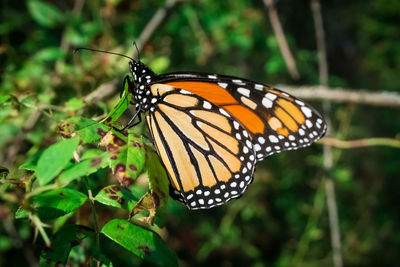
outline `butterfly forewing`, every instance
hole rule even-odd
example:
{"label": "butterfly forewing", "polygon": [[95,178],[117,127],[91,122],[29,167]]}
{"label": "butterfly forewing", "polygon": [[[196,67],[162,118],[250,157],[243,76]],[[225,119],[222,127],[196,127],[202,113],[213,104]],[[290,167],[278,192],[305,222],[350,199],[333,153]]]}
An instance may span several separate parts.
{"label": "butterfly forewing", "polygon": [[[156,108],[147,115],[147,122],[157,150],[170,176],[172,196],[184,203],[191,209],[208,208],[225,203],[231,199],[239,197],[246,189],[252,180],[256,158],[250,133],[239,121],[224,109],[199,95],[171,85],[159,84],[152,84],[151,89],[152,94],[159,97]],[[218,98],[222,101],[218,93],[214,91],[214,101]]]}
{"label": "butterfly forewing", "polygon": [[307,146],[321,138],[324,134],[326,130],[326,125],[321,115],[309,105],[298,99],[286,93],[262,84],[234,77],[220,75],[197,73],[172,73],[159,76],[163,83],[182,88],[195,94],[199,95],[223,109],[233,117],[243,126],[247,129],[251,137],[257,160],[261,160],[270,155],[286,150],[291,150]]}

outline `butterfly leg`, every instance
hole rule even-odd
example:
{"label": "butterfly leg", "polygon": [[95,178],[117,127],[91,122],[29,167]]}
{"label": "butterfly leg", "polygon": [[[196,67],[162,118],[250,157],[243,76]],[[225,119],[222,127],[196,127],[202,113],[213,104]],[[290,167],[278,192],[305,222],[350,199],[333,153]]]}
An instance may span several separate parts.
{"label": "butterfly leg", "polygon": [[[139,108],[134,115],[129,121],[125,127],[120,130],[118,128],[118,131],[123,131],[141,123],[142,120],[141,115],[141,109]],[[140,119],[137,122],[133,122],[136,118],[137,117]]]}

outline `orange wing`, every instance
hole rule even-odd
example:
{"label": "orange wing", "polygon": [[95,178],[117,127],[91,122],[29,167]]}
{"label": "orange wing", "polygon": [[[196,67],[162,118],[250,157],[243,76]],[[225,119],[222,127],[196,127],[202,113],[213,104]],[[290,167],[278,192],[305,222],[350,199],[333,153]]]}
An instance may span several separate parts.
{"label": "orange wing", "polygon": [[[155,109],[147,115],[147,122],[157,151],[169,174],[172,188],[172,195],[192,209],[203,208],[208,208],[225,203],[231,199],[239,197],[246,189],[252,180],[256,159],[249,132],[223,109],[200,96],[170,85],[155,84],[151,86],[152,94],[160,97]],[[215,93],[213,97],[219,97]]]}
{"label": "orange wing", "polygon": [[238,121],[250,134],[257,159],[260,160],[272,154],[287,150],[291,150],[307,146],[318,140],[325,134],[326,128],[326,124],[322,117],[314,108],[300,100],[286,93],[263,84],[259,84],[246,80],[227,76],[215,75],[199,74],[195,77],[187,78],[183,82],[178,73],[171,75],[164,75],[164,83],[171,86],[181,88],[199,96],[213,103],[224,110]]}

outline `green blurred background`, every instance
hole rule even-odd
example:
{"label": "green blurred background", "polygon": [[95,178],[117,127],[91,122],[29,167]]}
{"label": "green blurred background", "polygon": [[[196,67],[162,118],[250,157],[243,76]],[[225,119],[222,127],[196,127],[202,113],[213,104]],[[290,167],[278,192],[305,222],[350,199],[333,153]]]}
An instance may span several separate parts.
{"label": "green blurred background", "polygon": [[[89,47],[133,55],[135,50],[132,45],[159,8],[165,5],[164,0],[120,0],[20,1],[2,0],[0,12],[0,150],[0,164],[10,169],[10,176],[18,177],[24,174],[16,168],[31,155],[57,141],[57,124],[72,115],[96,118],[103,116],[117,102],[123,77],[129,72],[127,59],[110,55],[85,52],[73,55],[72,50],[77,47]],[[329,266],[333,264],[322,164],[322,145],[316,144],[307,149],[275,155],[258,164],[254,182],[243,197],[221,207],[202,211],[190,211],[172,199],[161,211],[163,223],[162,236],[179,257],[181,266],[312,266]],[[309,1],[276,0],[277,11],[300,74],[300,79],[294,80],[290,77],[269,21],[267,8],[261,0],[214,1],[209,0],[180,1],[170,9],[168,15],[144,45],[139,57],[157,73],[190,70],[239,76],[269,84],[316,85],[319,81],[314,24]],[[333,149],[334,165],[332,173],[335,184],[344,266],[400,266],[400,260],[400,178],[399,149],[387,147],[369,147],[345,150]],[[326,36],[329,71],[329,86],[370,90],[374,92],[391,91],[400,93],[400,2],[396,0],[350,1],[321,1]],[[332,105],[333,136],[345,140],[374,137],[399,138],[400,124],[398,108],[378,107],[343,103]],[[41,252],[36,243],[32,243],[34,233],[28,221],[14,220],[19,195],[0,184],[0,266],[26,265]],[[101,86],[110,86],[115,89],[115,95],[90,103],[82,100]],[[116,248],[112,253],[117,265],[147,265]],[[126,218],[127,214],[112,209],[99,208],[100,224],[116,217]],[[107,170],[91,176],[93,183],[100,186],[116,182]],[[87,222],[89,210],[80,209],[81,222]],[[311,103],[322,112],[320,101]],[[75,249],[71,257],[80,255]]]}

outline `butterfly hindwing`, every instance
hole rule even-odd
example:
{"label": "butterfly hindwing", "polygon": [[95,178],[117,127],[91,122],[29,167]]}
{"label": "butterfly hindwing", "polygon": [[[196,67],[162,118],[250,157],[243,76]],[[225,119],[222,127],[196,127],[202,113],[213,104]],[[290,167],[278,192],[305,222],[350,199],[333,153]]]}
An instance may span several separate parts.
{"label": "butterfly hindwing", "polygon": [[206,208],[224,204],[231,199],[241,196],[252,180],[256,158],[251,137],[247,129],[232,116],[222,108],[198,95],[171,85],[159,84],[152,84],[151,89],[152,94],[159,97],[154,109],[146,117],[154,142],[157,151],[170,176],[171,184],[171,195],[185,204],[191,209]]}

